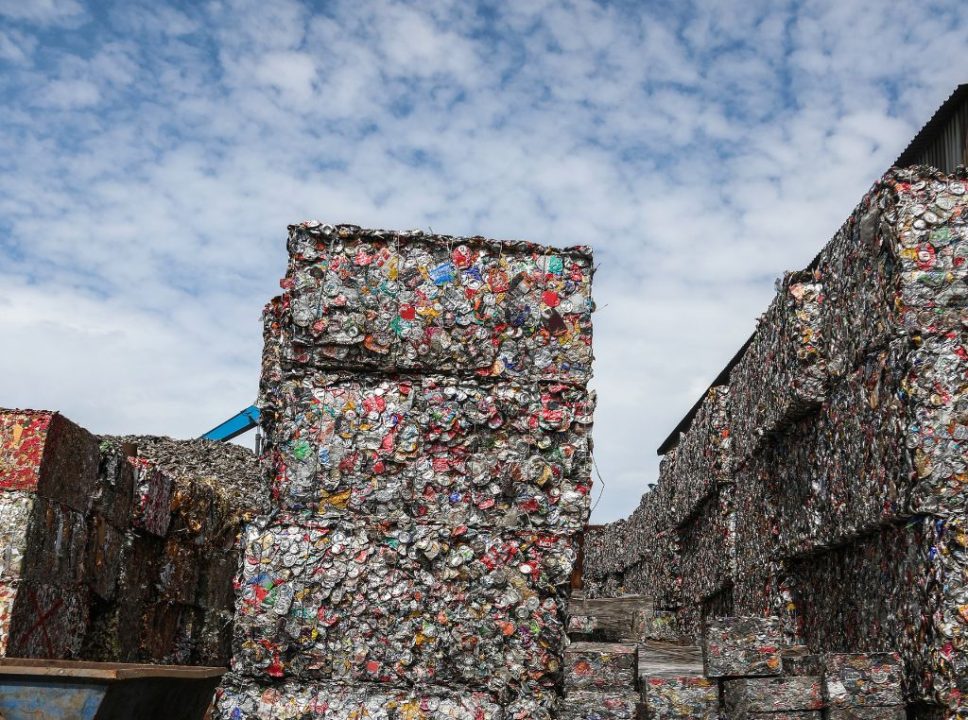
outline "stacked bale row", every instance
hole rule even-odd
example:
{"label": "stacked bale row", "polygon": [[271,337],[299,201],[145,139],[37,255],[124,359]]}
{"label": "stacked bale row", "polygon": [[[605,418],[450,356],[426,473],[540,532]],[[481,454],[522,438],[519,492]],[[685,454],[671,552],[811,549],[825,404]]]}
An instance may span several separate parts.
{"label": "stacked bale row", "polygon": [[[5,561],[2,570],[3,605],[0,611],[0,641],[6,656],[114,661],[145,661],[171,663],[225,664],[229,659],[233,597],[232,589],[238,554],[232,551],[241,525],[239,505],[224,493],[216,475],[173,477],[148,457],[136,456],[136,445],[112,439],[100,440],[55,412],[0,410],[0,527]],[[254,456],[243,449],[208,443],[202,451],[240,482],[255,469]]]}
{"label": "stacked bale row", "polygon": [[679,608],[681,601],[681,574],[679,569],[680,555],[677,534],[671,520],[673,510],[672,483],[676,454],[674,450],[664,457],[660,465],[660,480],[654,490],[643,495],[637,508],[628,519],[590,529],[585,533],[583,578],[586,595],[590,597],[605,597],[623,594],[642,594],[651,597],[655,608],[659,610]]}
{"label": "stacked bale row", "polygon": [[220,692],[219,710],[224,717],[366,717],[542,718],[554,711],[560,687],[568,584],[576,555],[575,537],[588,521],[593,397],[586,389],[591,359],[591,258],[585,247],[558,251],[536,245],[305,224],[290,227],[290,261],[281,296],[267,305],[261,405],[266,436],[265,457],[274,513],[248,527],[238,604],[233,671]]}
{"label": "stacked bale row", "polygon": [[[909,700],[937,705],[950,717],[963,711],[968,663],[963,595],[968,575],[962,528],[966,526],[968,349],[965,342],[968,299],[968,185],[964,174],[947,176],[925,167],[890,171],[874,187],[808,271],[786,275],[746,351],[730,374],[727,412],[730,441],[735,568],[728,600],[739,614],[786,617],[785,631],[818,651],[901,651]],[[688,627],[720,594],[696,606],[690,586],[706,589],[723,585],[721,569],[688,559],[720,536],[710,500],[679,529],[683,616]],[[674,477],[674,486],[649,493],[673,498],[674,520],[663,526],[659,513],[638,522],[667,529],[690,511],[698,494],[685,477]],[[602,575],[598,553],[628,545],[617,527],[606,527],[589,544],[585,562],[594,583]],[[639,557],[635,548],[611,557],[610,584],[620,589]],[[675,466],[688,466],[700,458],[689,439],[701,421],[701,412],[678,446]]]}
{"label": "stacked bale row", "polygon": [[892,172],[879,182],[819,258],[817,266],[824,285],[821,325],[831,375],[825,400],[816,413],[760,444],[747,476],[737,478],[760,503],[741,534],[753,546],[767,536],[773,573],[767,592],[736,597],[742,611],[760,612],[792,601],[796,631],[814,650],[903,650],[909,698],[960,712],[968,663],[964,618],[958,612],[967,567],[961,560],[959,529],[965,520],[966,371],[968,367],[963,328],[968,247],[968,205],[964,177],[947,177],[926,169]]}

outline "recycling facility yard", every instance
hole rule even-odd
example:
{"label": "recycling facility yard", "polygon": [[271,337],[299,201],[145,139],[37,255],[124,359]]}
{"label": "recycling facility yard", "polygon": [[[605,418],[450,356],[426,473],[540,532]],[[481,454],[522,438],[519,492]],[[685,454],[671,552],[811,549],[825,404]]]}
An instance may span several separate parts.
{"label": "recycling facility yard", "polygon": [[841,719],[968,718],[968,527],[964,439],[968,438],[965,328],[968,270],[968,176],[963,166],[948,172],[914,162],[881,176],[809,267],[784,275],[754,334],[663,447],[660,477],[625,520],[588,528],[592,496],[592,258],[591,250],[306,222],[290,226],[282,293],[267,303],[258,406],[264,438],[258,455],[231,443],[142,436],[96,436],[54,410],[0,410],[0,651],[7,658],[226,667],[208,714],[228,720],[420,720]]}

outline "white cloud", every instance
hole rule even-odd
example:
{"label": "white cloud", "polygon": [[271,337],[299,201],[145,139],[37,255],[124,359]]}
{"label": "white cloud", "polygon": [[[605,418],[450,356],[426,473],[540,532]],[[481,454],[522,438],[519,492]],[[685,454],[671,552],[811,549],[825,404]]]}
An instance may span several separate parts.
{"label": "white cloud", "polygon": [[81,18],[85,13],[83,5],[77,0],[0,0],[0,15],[16,20],[20,20],[38,24],[65,25],[73,24]]}
{"label": "white cloud", "polygon": [[82,80],[55,80],[46,85],[39,94],[38,99],[40,105],[65,109],[71,109],[87,107],[96,104],[101,96],[98,86],[90,81]]}

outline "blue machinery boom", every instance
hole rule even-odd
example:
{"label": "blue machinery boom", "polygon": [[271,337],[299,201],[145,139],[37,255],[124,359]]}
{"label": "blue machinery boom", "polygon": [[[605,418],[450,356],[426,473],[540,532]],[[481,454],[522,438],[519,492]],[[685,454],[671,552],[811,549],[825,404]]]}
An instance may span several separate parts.
{"label": "blue machinery boom", "polygon": [[229,441],[259,425],[260,417],[260,410],[254,405],[241,411],[232,417],[218,425],[201,436],[201,439],[220,441]]}

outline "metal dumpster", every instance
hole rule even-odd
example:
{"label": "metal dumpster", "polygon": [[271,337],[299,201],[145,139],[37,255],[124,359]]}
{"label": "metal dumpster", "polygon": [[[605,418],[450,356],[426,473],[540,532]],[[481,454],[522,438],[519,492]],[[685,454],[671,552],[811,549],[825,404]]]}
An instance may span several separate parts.
{"label": "metal dumpster", "polygon": [[225,668],[24,659],[0,658],[0,720],[202,720],[212,700],[214,691]]}

